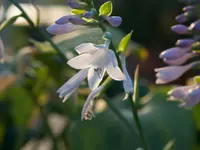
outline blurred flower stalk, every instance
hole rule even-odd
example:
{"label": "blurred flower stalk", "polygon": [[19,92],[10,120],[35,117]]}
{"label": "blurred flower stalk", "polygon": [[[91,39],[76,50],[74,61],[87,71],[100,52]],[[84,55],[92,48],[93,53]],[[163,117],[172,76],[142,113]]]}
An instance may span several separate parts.
{"label": "blurred flower stalk", "polygon": [[[180,35],[186,35],[191,38],[180,39],[176,41],[175,47],[166,50],[161,53],[159,57],[167,64],[171,66],[161,68],[157,68],[155,69],[157,80],[156,79],[156,84],[166,84],[171,82],[179,78],[190,69],[196,68],[200,65],[200,61],[195,61],[191,63],[185,65],[185,63],[189,61],[188,60],[193,58],[199,56],[200,44],[200,22],[199,15],[200,11],[199,8],[200,4],[199,1],[193,1],[191,2],[187,0],[183,1],[188,5],[183,8],[183,13],[179,15],[175,18],[178,23],[178,24],[171,27],[172,31]],[[171,100],[180,100],[181,103],[180,106],[186,108],[191,108],[197,104],[199,103],[200,99],[199,76],[195,77],[194,78],[194,85],[185,86],[181,86],[174,89],[168,92],[169,98]],[[185,23],[190,23],[190,25],[188,26],[183,24]]]}

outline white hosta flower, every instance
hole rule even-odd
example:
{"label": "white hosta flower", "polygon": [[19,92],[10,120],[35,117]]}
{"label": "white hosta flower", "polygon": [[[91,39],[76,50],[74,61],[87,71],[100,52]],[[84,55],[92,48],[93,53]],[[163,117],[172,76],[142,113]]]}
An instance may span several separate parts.
{"label": "white hosta flower", "polygon": [[88,75],[88,81],[90,89],[95,89],[99,84],[101,82],[105,72],[106,70],[108,74],[112,79],[119,81],[124,80],[125,78],[124,74],[123,74],[118,65],[118,63],[114,52],[113,51],[108,49],[108,43],[105,45],[99,45],[95,46],[94,44],[90,43],[83,43],[75,48],[76,51],[79,55],[69,60],[67,64],[71,66],[72,68],[79,69],[89,68]]}
{"label": "white hosta flower", "polygon": [[125,76],[125,80],[123,80],[123,87],[126,93],[132,93],[133,91],[133,83],[129,74],[126,67],[126,59],[125,55],[121,53],[120,56],[122,66],[122,70]]}
{"label": "white hosta flower", "polygon": [[194,85],[190,85],[192,86],[183,86],[177,87],[173,89],[168,92],[169,98],[169,100],[179,100],[185,98],[189,91],[193,88],[194,88]]}
{"label": "white hosta flower", "polygon": [[164,62],[170,65],[181,65],[191,58],[195,57],[196,55],[197,57],[197,53],[185,53],[184,55],[178,58],[170,59],[168,59],[164,58]]}
{"label": "white hosta flower", "polygon": [[2,40],[1,39],[0,37],[0,62],[2,62],[4,58],[4,45]]}
{"label": "white hosta flower", "polygon": [[65,102],[78,87],[83,80],[87,77],[88,72],[88,68],[81,70],[75,75],[70,79],[61,87],[59,88],[57,92],[59,93],[59,97],[62,98],[63,98],[63,102]]}
{"label": "white hosta flower", "polygon": [[199,103],[200,99],[200,85],[196,85],[195,87],[190,89],[187,94],[187,96],[183,99],[182,100],[182,104],[179,106],[187,108],[191,108],[197,104]]}
{"label": "white hosta flower", "polygon": [[172,66],[160,68],[156,68],[155,70],[157,79],[156,82],[156,84],[163,84],[168,83],[177,79],[181,76],[187,71],[193,67],[196,63],[192,63],[184,66]]}
{"label": "white hosta flower", "polygon": [[91,92],[86,101],[83,107],[81,115],[82,120],[91,120],[94,116],[93,110],[94,100],[95,98],[104,87],[104,85],[102,85],[100,86]]}

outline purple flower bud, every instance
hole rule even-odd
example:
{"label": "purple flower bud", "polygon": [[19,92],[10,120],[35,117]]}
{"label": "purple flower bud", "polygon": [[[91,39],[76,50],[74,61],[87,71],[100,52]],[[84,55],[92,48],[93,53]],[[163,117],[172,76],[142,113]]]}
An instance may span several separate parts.
{"label": "purple flower bud", "polygon": [[193,39],[181,39],[176,42],[176,46],[183,48],[186,47],[190,47],[193,43],[197,42]]}
{"label": "purple flower bud", "polygon": [[88,11],[84,13],[83,16],[83,17],[88,18],[92,18],[94,14],[93,11]]}
{"label": "purple flower bud", "polygon": [[69,7],[73,8],[74,9],[79,9],[80,7],[80,5],[79,4],[75,2],[69,1],[68,3]]}
{"label": "purple flower bud", "polygon": [[178,34],[188,34],[189,32],[188,31],[188,27],[184,25],[180,24],[176,25],[175,25],[171,27],[172,31],[173,31]]}
{"label": "purple flower bud", "polygon": [[169,65],[176,65],[176,66],[184,64],[185,62],[191,58],[195,57],[196,56],[198,55],[195,53],[185,53],[184,55],[178,58],[170,59],[168,59],[164,58],[164,62],[168,64]]}
{"label": "purple flower bud", "polygon": [[198,20],[194,22],[188,27],[190,28],[187,28],[193,32],[200,32],[200,20]]}
{"label": "purple flower bud", "polygon": [[102,17],[107,21],[108,21],[108,23],[114,27],[118,27],[122,22],[122,18],[118,16],[111,16],[109,17],[107,16]]}
{"label": "purple flower bud", "polygon": [[80,3],[74,2],[72,1],[74,0],[69,0],[68,3],[69,7],[73,8],[74,9],[84,9],[88,7],[88,4],[83,2],[78,2]]}
{"label": "purple flower bud", "polygon": [[195,6],[190,5],[185,7],[184,6],[183,11],[187,12],[190,11],[196,11],[196,6]]}
{"label": "purple flower bud", "polygon": [[47,32],[54,35],[61,34],[63,34],[71,32],[77,30],[77,26],[74,25],[70,23],[69,23],[62,25],[54,24],[50,26],[46,29]]}
{"label": "purple flower bud", "polygon": [[188,19],[185,14],[181,14],[179,15],[175,18],[178,23],[183,23],[187,21],[188,21]]}
{"label": "purple flower bud", "polygon": [[184,48],[175,47],[168,49],[162,52],[159,57],[162,59],[165,59],[163,58],[168,59],[176,59],[182,57],[186,52],[190,51],[190,48]]}
{"label": "purple flower bud", "polygon": [[83,19],[77,16],[72,16],[74,17],[69,18],[69,22],[73,23],[71,24],[79,25],[83,25],[88,24],[86,23],[88,22]]}
{"label": "purple flower bud", "polygon": [[61,24],[65,24],[69,22],[69,18],[70,18],[74,15],[67,15],[65,16],[64,16],[58,19],[58,21],[57,19],[55,23],[61,25]]}
{"label": "purple flower bud", "polygon": [[199,103],[200,99],[199,96],[200,98],[200,85],[198,85],[195,87],[190,89],[187,93],[186,97],[183,99],[182,100],[183,103],[180,105],[181,107],[190,108],[194,106]]}

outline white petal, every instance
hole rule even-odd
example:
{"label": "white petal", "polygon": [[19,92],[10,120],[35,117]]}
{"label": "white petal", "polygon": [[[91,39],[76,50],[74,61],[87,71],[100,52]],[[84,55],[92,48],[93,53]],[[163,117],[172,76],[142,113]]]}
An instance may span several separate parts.
{"label": "white petal", "polygon": [[75,48],[75,49],[78,54],[87,53],[95,52],[96,51],[100,49],[96,47],[95,47],[93,43],[83,43],[81,44]]}
{"label": "white petal", "polygon": [[78,29],[78,27],[70,23],[68,23],[66,24],[61,25],[55,24],[54,24],[48,27],[46,30],[48,33],[55,35],[59,34],[63,34],[68,33],[74,31]]}
{"label": "white petal", "polygon": [[91,63],[91,60],[93,57],[91,54],[87,53],[83,54],[82,54],[75,57],[69,60],[67,63],[69,65],[73,68],[78,69],[82,69],[90,67]]}
{"label": "white petal", "polygon": [[98,94],[104,87],[104,85],[101,85],[101,86],[92,91],[88,97],[83,107],[81,115],[82,120],[87,120],[88,118],[87,117],[89,112],[89,115],[93,114],[92,110],[93,102],[94,99]]}
{"label": "white petal", "polygon": [[112,63],[113,63],[114,67],[118,66],[117,58],[116,57],[115,53],[111,50],[110,49],[108,55],[109,53],[109,58]]}
{"label": "white petal", "polygon": [[110,77],[115,80],[120,81],[125,79],[125,77],[123,73],[118,66],[116,67],[114,67],[112,63],[109,63],[106,67],[107,72]]}
{"label": "white petal", "polygon": [[92,67],[89,69],[88,76],[88,83],[91,90],[92,90],[98,87],[98,86],[102,80],[105,72],[105,69],[103,68],[98,68],[96,69]]}
{"label": "white petal", "polygon": [[70,79],[62,86],[56,91],[59,93],[59,97],[62,98],[64,98],[63,102],[64,100],[65,102],[68,97],[69,99],[69,97],[78,87],[83,80],[87,77],[88,69],[84,69],[80,71],[76,74]]}

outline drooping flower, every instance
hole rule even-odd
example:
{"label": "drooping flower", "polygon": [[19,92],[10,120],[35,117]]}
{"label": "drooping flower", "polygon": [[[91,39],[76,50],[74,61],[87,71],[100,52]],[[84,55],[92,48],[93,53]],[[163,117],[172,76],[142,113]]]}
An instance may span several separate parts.
{"label": "drooping flower", "polygon": [[56,91],[59,93],[59,97],[62,98],[63,98],[63,102],[65,102],[71,95],[79,86],[83,80],[87,77],[88,72],[88,68],[81,70],[70,79],[62,86]]}
{"label": "drooping flower", "polygon": [[120,56],[122,68],[122,70],[125,76],[125,80],[123,80],[123,85],[124,91],[128,94],[133,92],[133,83],[129,74],[127,70],[126,63],[126,58],[124,54],[122,53],[121,52]]}
{"label": "drooping flower", "polygon": [[94,100],[95,98],[104,87],[104,85],[102,85],[100,86],[91,92],[86,101],[83,107],[81,115],[82,120],[91,120],[94,116],[93,110]]}
{"label": "drooping flower", "polygon": [[118,65],[118,63],[114,52],[113,51],[108,49],[108,45],[95,45],[91,43],[83,43],[75,48],[76,51],[79,55],[73,58],[66,63],[72,67],[72,68],[79,69],[89,68],[88,75],[88,81],[90,89],[94,89],[98,86],[101,81],[103,77],[105,72],[107,71],[108,75],[113,79],[119,81],[124,80],[125,78],[124,74],[123,74]]}
{"label": "drooping flower", "polygon": [[182,76],[185,72],[192,68],[196,63],[192,63],[184,66],[170,66],[161,68],[157,68],[155,69],[157,80],[156,79],[156,84],[165,84],[175,80]]}
{"label": "drooping flower", "polygon": [[171,27],[172,31],[173,31],[178,34],[188,34],[189,33],[188,28],[187,26],[180,24],[176,25],[175,25]]}

